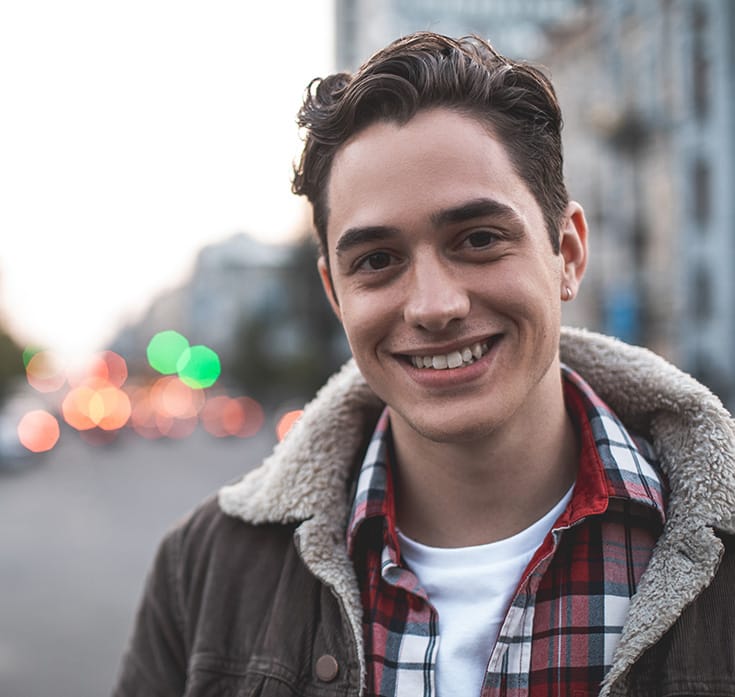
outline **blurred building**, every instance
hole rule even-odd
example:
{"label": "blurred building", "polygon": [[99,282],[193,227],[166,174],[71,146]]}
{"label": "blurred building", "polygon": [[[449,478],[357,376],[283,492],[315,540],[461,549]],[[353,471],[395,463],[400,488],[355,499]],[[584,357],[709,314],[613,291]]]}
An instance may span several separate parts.
{"label": "blurred building", "polygon": [[731,221],[735,220],[733,111],[735,107],[735,4],[727,0],[653,0],[643,3],[626,0],[451,0],[337,0],[337,64],[340,69],[353,69],[392,38],[423,28],[455,36],[470,33],[485,36],[503,53],[545,64],[556,86],[565,116],[565,161],[570,195],[585,205],[591,230],[591,260],[581,297],[565,307],[565,321],[604,331],[663,353],[714,389],[731,407],[735,406],[735,236]]}
{"label": "blurred building", "polygon": [[124,328],[110,347],[125,357],[133,374],[150,372],[146,359],[146,348],[152,337],[160,331],[172,329],[181,333],[193,344],[204,344],[217,351],[222,365],[222,382],[243,388],[267,405],[288,399],[308,399],[350,354],[344,335],[325,298],[316,268],[316,245],[310,236],[288,246],[265,244],[245,234],[238,234],[221,242],[207,246],[200,251],[190,277],[180,286],[158,296],[138,321]]}
{"label": "blurred building", "polygon": [[564,109],[567,176],[571,195],[584,203],[591,226],[591,268],[585,281],[587,305],[579,305],[577,321],[658,350],[711,387],[733,408],[735,397],[735,291],[733,270],[735,255],[734,208],[735,140],[734,135],[735,5],[725,0],[660,0],[656,2],[593,2],[585,21],[563,27],[554,38],[544,59],[550,67]]}
{"label": "blurred building", "polygon": [[455,36],[473,33],[492,38],[495,46],[508,55],[532,58],[542,54],[547,48],[546,29],[562,21],[566,21],[584,11],[585,0],[336,0],[336,67],[341,70],[353,70],[373,53],[395,38],[419,30],[429,30]]}
{"label": "blurred building", "polygon": [[110,347],[124,356],[133,367],[145,364],[145,353],[147,345],[153,335],[162,330],[173,329],[185,335],[192,344],[203,343],[215,349],[223,360],[227,361],[234,350],[233,339],[235,331],[243,318],[272,311],[274,307],[285,306],[287,262],[291,250],[287,247],[264,244],[245,234],[240,233],[219,243],[206,246],[199,252],[189,279],[179,287],[168,290],[155,298],[141,318],[123,329]]}

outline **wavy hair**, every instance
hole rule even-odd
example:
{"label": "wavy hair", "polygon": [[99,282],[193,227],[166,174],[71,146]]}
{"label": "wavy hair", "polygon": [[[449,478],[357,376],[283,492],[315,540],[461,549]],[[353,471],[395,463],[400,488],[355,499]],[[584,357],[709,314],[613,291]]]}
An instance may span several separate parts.
{"label": "wavy hair", "polygon": [[561,137],[562,119],[560,107],[552,83],[536,66],[503,57],[487,42],[474,35],[455,39],[430,32],[417,32],[395,41],[374,55],[353,74],[339,73],[313,80],[308,86],[297,120],[304,136],[304,146],[300,160],[294,168],[292,192],[307,197],[313,208],[313,219],[322,252],[327,258],[328,182],[334,155],[347,140],[377,121],[407,122],[420,110],[437,107],[449,108],[477,119],[504,144],[518,176],[523,179],[542,211],[554,253],[559,254],[559,228],[568,200],[564,179]]}

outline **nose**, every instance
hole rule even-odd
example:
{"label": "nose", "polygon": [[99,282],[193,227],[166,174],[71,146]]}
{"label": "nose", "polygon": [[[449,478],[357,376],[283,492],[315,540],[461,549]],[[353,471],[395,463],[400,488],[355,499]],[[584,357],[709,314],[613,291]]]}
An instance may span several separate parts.
{"label": "nose", "polygon": [[408,275],[409,285],[404,310],[404,320],[412,326],[434,332],[446,329],[453,321],[466,318],[470,309],[470,299],[458,270],[451,267],[448,262],[439,258],[433,252],[417,256]]}

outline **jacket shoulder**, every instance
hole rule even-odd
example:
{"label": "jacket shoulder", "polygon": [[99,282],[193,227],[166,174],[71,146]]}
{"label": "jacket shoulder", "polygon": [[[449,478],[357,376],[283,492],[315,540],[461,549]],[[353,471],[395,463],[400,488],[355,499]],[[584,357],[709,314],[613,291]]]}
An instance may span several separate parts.
{"label": "jacket shoulder", "polygon": [[632,671],[630,683],[636,687],[630,694],[678,695],[683,694],[709,694],[735,697],[735,645],[732,640],[735,624],[735,536],[719,533],[724,549],[722,559],[713,580],[691,604],[686,607],[673,627],[652,647],[642,657]]}
{"label": "jacket shoulder", "polygon": [[260,544],[267,540],[270,546],[282,543],[290,543],[296,524],[253,524],[223,511],[216,495],[212,495],[181,519],[164,537],[162,545],[172,545],[177,547],[181,563],[194,563],[200,555],[211,555],[221,548],[228,548],[230,552],[235,552],[239,549],[252,543]]}
{"label": "jacket shoulder", "polygon": [[[197,625],[200,612],[213,612],[212,600],[241,592],[244,586],[259,586],[277,578],[283,573],[284,565],[299,562],[293,539],[295,524],[253,524],[225,513],[219,505],[216,497],[212,496],[192,511],[167,534],[161,544],[161,550],[170,557],[170,570],[175,576],[173,585],[177,588],[190,631]],[[219,589],[216,595],[208,593],[211,588]]]}

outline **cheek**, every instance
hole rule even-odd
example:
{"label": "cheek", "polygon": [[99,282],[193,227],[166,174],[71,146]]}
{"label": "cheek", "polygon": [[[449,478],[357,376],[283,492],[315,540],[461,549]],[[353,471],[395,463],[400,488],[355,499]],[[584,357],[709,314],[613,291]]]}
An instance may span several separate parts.
{"label": "cheek", "polygon": [[511,269],[508,273],[504,273],[503,278],[499,279],[501,291],[507,299],[510,304],[516,304],[520,307],[524,307],[533,312],[543,311],[552,312],[555,304],[560,305],[560,275],[558,269],[546,264],[537,264],[521,269]]}
{"label": "cheek", "polygon": [[367,343],[375,344],[382,337],[381,328],[387,323],[387,319],[384,307],[377,299],[368,297],[358,298],[348,296],[343,298],[341,306],[342,323],[344,330],[354,354],[365,349]]}

